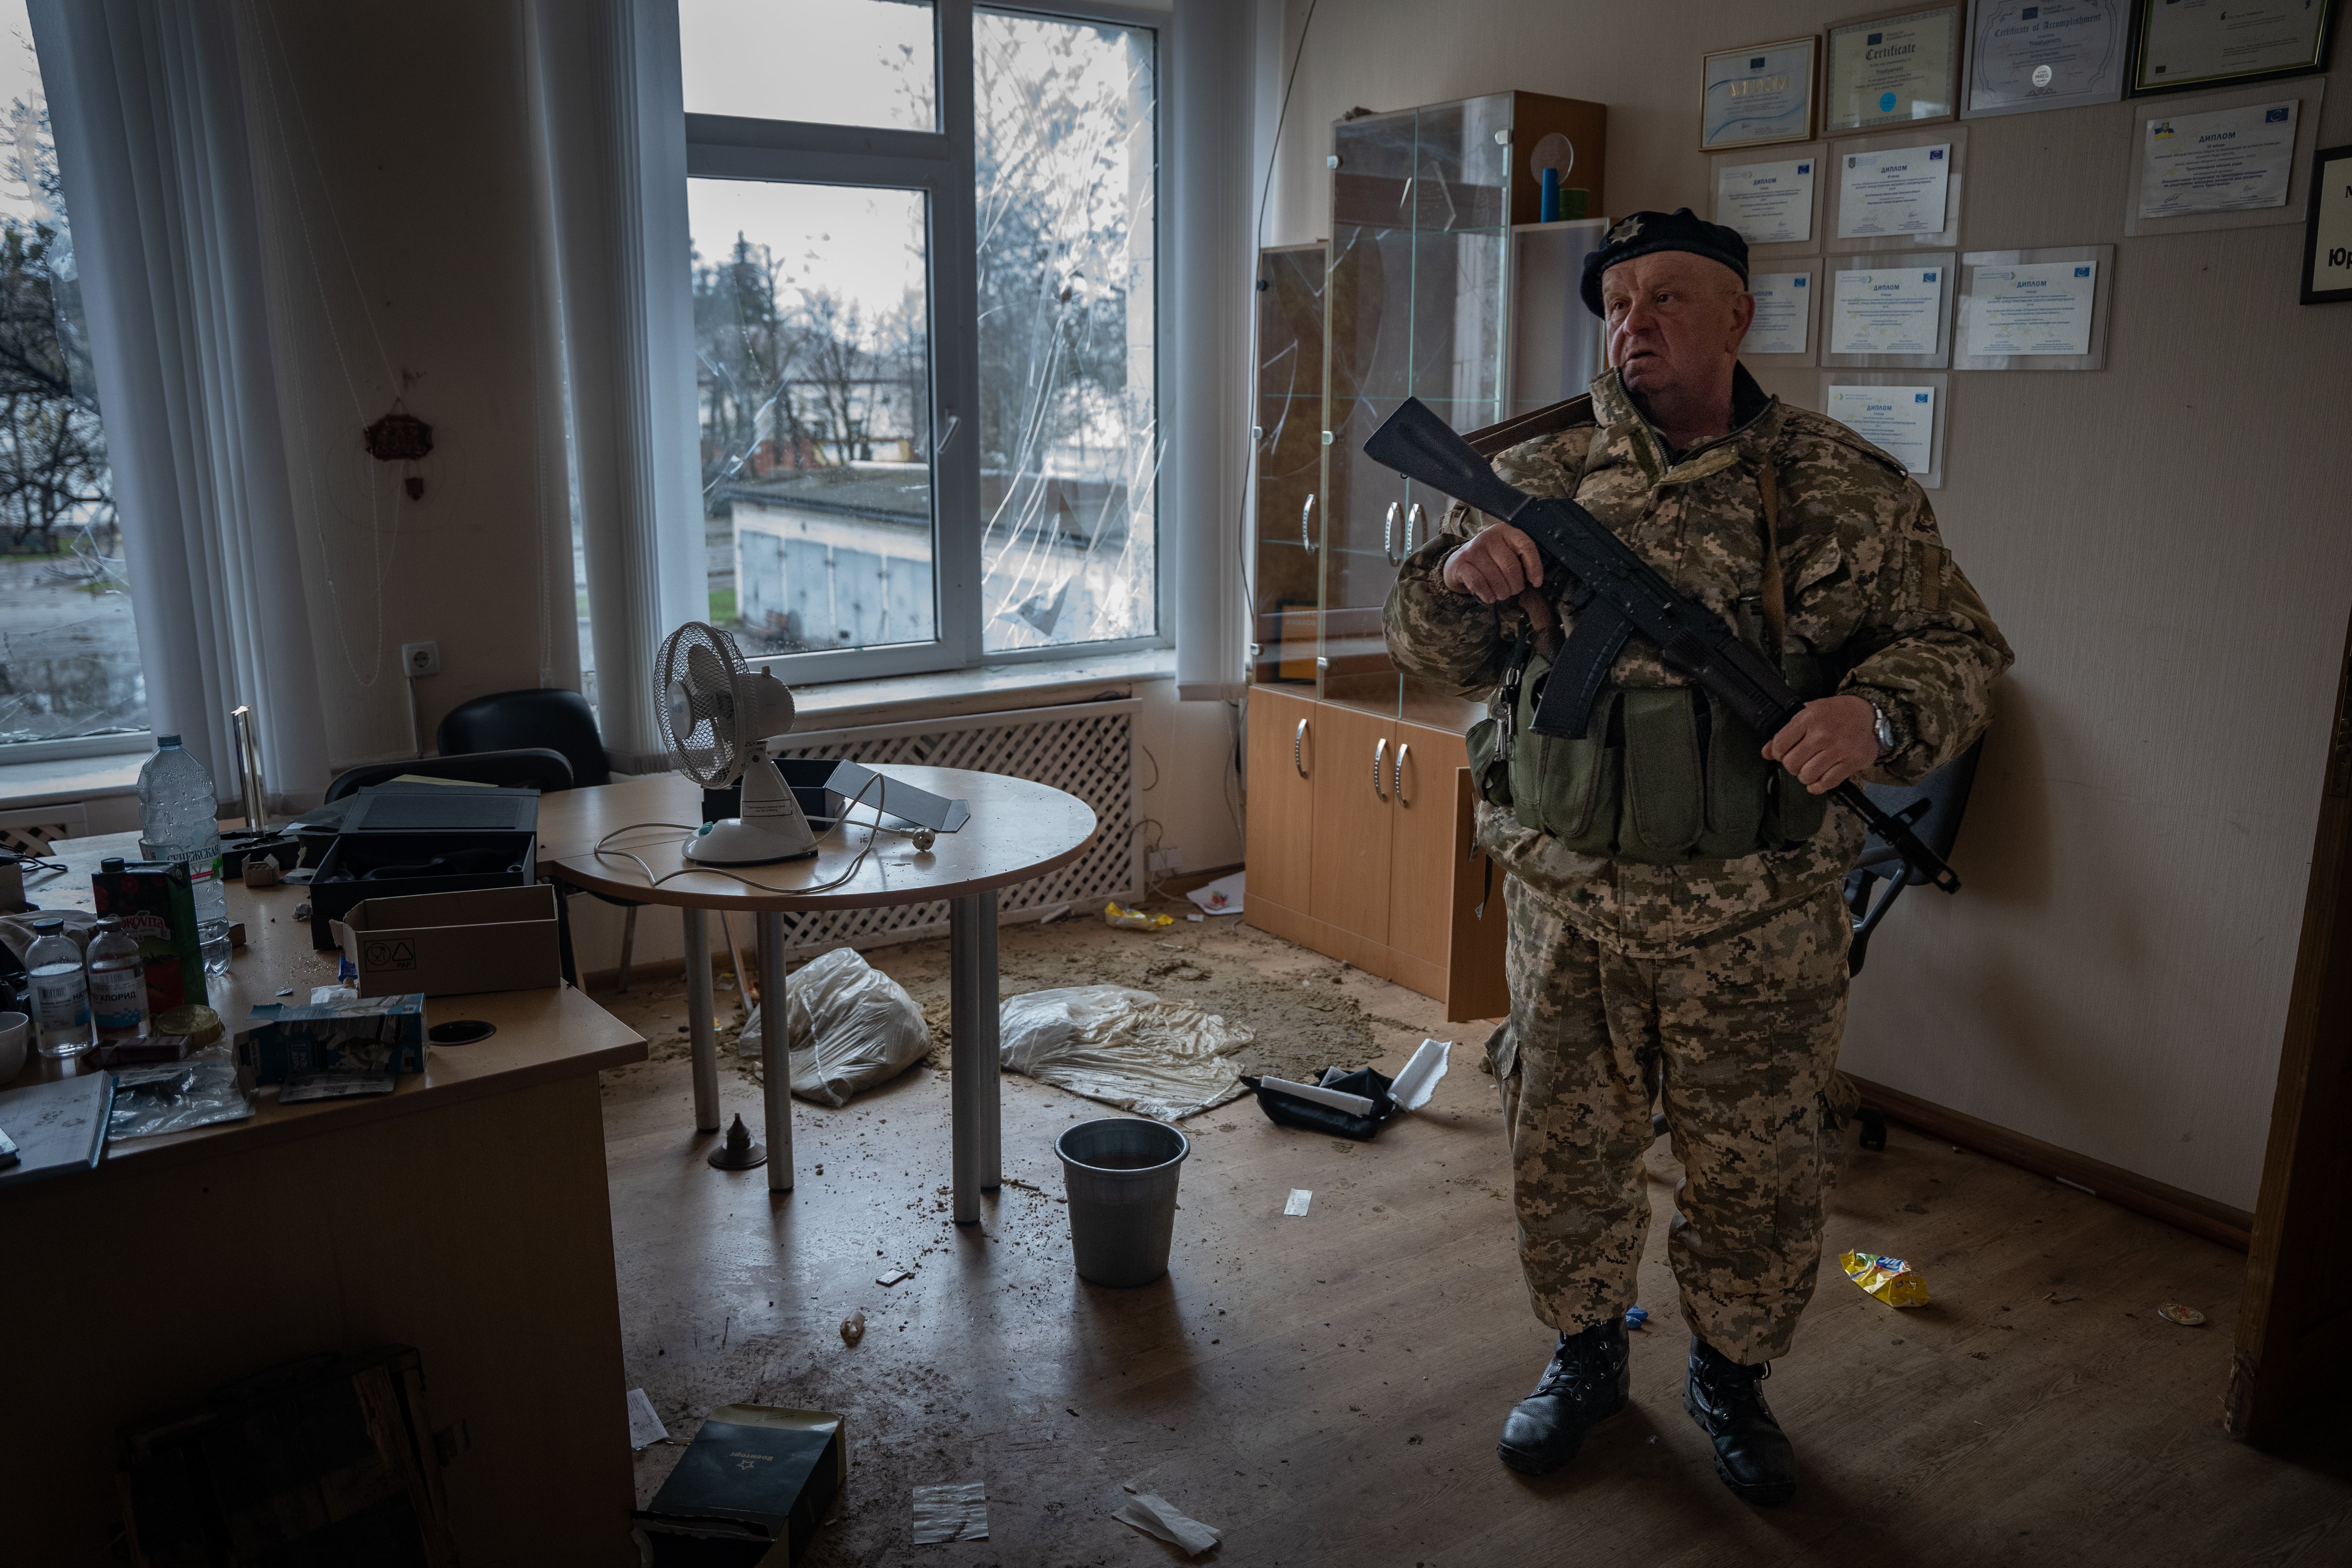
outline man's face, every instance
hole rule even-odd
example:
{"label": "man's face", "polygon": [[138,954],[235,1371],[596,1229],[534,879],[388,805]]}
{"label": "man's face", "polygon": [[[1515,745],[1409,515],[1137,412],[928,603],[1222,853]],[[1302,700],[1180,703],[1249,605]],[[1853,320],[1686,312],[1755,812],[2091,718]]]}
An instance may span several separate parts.
{"label": "man's face", "polygon": [[1728,267],[1689,252],[1662,251],[1640,256],[1610,268],[1602,276],[1601,291],[1611,360],[1627,388],[1646,397],[1703,393],[1727,381],[1729,366],[1752,319],[1754,302]]}

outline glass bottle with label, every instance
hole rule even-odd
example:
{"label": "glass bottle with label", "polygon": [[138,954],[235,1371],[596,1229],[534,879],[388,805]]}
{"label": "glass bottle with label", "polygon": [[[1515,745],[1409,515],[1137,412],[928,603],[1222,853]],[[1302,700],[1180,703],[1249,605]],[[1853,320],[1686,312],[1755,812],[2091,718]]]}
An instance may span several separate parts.
{"label": "glass bottle with label", "polygon": [[64,932],[64,921],[49,917],[33,921],[36,941],[27,949],[26,963],[31,984],[37,1049],[43,1055],[55,1058],[72,1058],[89,1050],[93,1045],[84,961],[80,947]]}
{"label": "glass bottle with label", "polygon": [[137,1039],[146,1034],[149,1016],[143,963],[137,942],[122,930],[119,918],[109,915],[98,921],[98,932],[87,952],[89,1003],[96,1039],[101,1046]]}

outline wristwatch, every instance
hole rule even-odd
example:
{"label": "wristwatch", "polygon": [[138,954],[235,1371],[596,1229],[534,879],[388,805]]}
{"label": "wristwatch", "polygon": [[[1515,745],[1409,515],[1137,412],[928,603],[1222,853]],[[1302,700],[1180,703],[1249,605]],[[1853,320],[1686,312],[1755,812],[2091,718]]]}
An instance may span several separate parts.
{"label": "wristwatch", "polygon": [[1870,702],[1874,721],[1874,734],[1878,746],[1877,762],[1883,763],[1896,750],[1896,737],[1890,720],[1884,709],[1874,702]]}

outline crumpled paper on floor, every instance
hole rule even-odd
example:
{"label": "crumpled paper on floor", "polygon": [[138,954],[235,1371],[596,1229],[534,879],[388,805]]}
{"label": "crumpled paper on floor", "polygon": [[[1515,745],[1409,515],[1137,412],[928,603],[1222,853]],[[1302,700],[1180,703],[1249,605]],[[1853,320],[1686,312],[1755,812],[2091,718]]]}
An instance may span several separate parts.
{"label": "crumpled paper on floor", "polygon": [[1840,1263],[1853,1281],[1867,1293],[1899,1309],[1930,1304],[1924,1280],[1902,1259],[1853,1252],[1841,1254]]}
{"label": "crumpled paper on floor", "polygon": [[630,1445],[633,1450],[640,1451],[655,1443],[667,1441],[669,1435],[644,1390],[640,1388],[626,1391]]}
{"label": "crumpled paper on floor", "polygon": [[915,1545],[988,1538],[984,1482],[975,1482],[913,1487],[912,1495]]}
{"label": "crumpled paper on floor", "polygon": [[1192,1557],[1197,1557],[1217,1547],[1223,1532],[1192,1519],[1157,1495],[1138,1490],[1130,1482],[1125,1488],[1135,1496],[1113,1514],[1114,1518],[1180,1548]]}
{"label": "crumpled paper on floor", "polygon": [[1153,993],[1112,984],[1036,991],[1003,1000],[1000,1009],[1000,1052],[1002,1068],[1140,1115],[1171,1122],[1230,1100],[1244,1091],[1230,1058],[1255,1039],[1253,1033],[1196,1005],[1163,1002]]}

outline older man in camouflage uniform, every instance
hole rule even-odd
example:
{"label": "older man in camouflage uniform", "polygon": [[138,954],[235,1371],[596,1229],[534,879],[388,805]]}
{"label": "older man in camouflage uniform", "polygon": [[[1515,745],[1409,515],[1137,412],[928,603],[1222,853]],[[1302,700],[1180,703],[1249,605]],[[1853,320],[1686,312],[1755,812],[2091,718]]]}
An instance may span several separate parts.
{"label": "older man in camouflage uniform", "polygon": [[1584,741],[1528,733],[1542,666],[1574,619],[1572,594],[1521,531],[1453,509],[1440,535],[1407,561],[1386,606],[1387,642],[1408,673],[1515,710],[1517,745],[1480,771],[1479,843],[1507,871],[1512,1016],[1490,1049],[1508,1109],[1522,1263],[1537,1314],[1560,1335],[1537,1391],[1507,1419],[1497,1453],[1512,1468],[1540,1474],[1571,1459],[1589,1427],[1623,1405],[1629,1386],[1625,1327],[1649,1215],[1641,1172],[1654,1092],[1685,1174],[1667,1246],[1693,1334],[1685,1405],[1715,1442],[1721,1479],[1748,1501],[1778,1505],[1794,1493],[1794,1458],[1756,1385],[1789,1344],[1817,1274],[1824,1201],[1836,1164],[1834,1067],[1843,1019],[1849,926],[1839,887],[1865,837],[1856,816],[1819,797],[1850,776],[1912,783],[1966,749],[1987,725],[1992,684],[2012,656],[1942,542],[1925,496],[1900,464],[1839,423],[1768,398],[1735,359],[1753,311],[1741,239],[1684,211],[1627,217],[1587,263],[1583,297],[1605,321],[1612,368],[1496,462],[1499,475],[1532,494],[1572,498],[1617,531],[1686,596],[1723,615],[1814,700],[1777,736],[1749,734],[1637,637],[1616,660]]}

